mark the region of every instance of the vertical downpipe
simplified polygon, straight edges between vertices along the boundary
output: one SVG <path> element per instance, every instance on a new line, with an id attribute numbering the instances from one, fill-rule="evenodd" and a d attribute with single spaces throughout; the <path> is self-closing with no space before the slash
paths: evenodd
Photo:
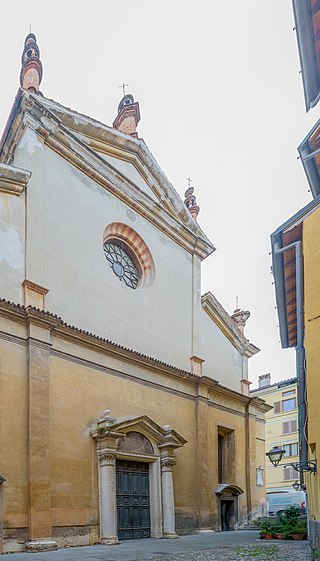
<path id="1" fill-rule="evenodd" d="M 305 363 L 304 334 L 303 309 L 303 292 L 304 288 L 303 283 L 303 260 L 301 248 L 301 242 L 297 242 L 296 249 L 296 288 L 297 310 L 297 335 L 296 358 L 298 385 L 298 410 L 299 430 L 301 446 L 300 453 L 300 461 L 307 461 L 308 457 L 308 446 L 305 432 L 306 416 L 306 408 L 305 393 L 306 389 L 305 374 Z M 303 483 L 303 472 L 301 471 L 302 479 L 301 483 Z"/>

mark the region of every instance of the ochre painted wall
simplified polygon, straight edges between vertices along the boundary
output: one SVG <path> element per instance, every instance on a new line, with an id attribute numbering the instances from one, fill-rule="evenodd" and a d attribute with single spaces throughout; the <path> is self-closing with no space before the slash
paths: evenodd
<path id="1" fill-rule="evenodd" d="M 305 219 L 303 226 L 304 283 L 305 321 L 306 374 L 307 386 L 308 416 L 308 428 L 309 458 L 317 460 L 319 467 L 320 463 L 319 451 L 320 447 L 320 412 L 319 399 L 320 377 L 320 266 L 320 208 Z M 320 481 L 319 474 L 307 476 L 308 492 L 311 518 L 320 520 L 320 506 L 319 502 L 320 490 Z"/>
<path id="2" fill-rule="evenodd" d="M 243 523 L 251 512 L 256 513 L 263 503 L 264 489 L 256 487 L 255 472 L 257 465 L 264 465 L 264 412 L 247 398 L 220 386 L 198 384 L 182 375 L 170 375 L 164 366 L 155 368 L 142 365 L 121 355 L 104 352 L 80 333 L 78 342 L 73 338 L 53 335 L 55 320 L 43 316 L 49 324 L 14 322 L 0 317 L 0 331 L 7 331 L 6 339 L 0 339 L 1 372 L 0 404 L 2 409 L 0 433 L 1 450 L 7 450 L 0 458 L 0 471 L 7 479 L 4 487 L 4 527 L 5 551 L 23 550 L 25 541 L 31 536 L 39 539 L 41 532 L 48 531 L 60 545 L 77 545 L 97 542 L 99 534 L 98 472 L 96 444 L 90 433 L 104 409 L 110 409 L 113 417 L 146 415 L 161 426 L 168 424 L 188 441 L 186 445 L 176 451 L 177 464 L 173 469 L 177 532 L 191 533 L 200 525 L 220 529 L 218 499 L 215 490 L 218 485 L 218 463 L 217 452 L 218 426 L 235 431 L 235 461 L 233 482 L 244 491 L 239 497 L 239 523 Z M 33 411 L 35 419 L 28 417 L 28 411 Z M 34 391 L 29 395 L 31 385 Z"/>

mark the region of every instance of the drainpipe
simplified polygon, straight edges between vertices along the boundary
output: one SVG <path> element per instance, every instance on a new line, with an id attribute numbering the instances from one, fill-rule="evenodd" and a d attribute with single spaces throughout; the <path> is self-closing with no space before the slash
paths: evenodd
<path id="1" fill-rule="evenodd" d="M 308 445 L 305 431 L 306 427 L 307 412 L 306 403 L 306 388 L 305 365 L 304 331 L 303 310 L 303 290 L 304 286 L 303 277 L 303 260 L 301 248 L 301 241 L 298 241 L 282 248 L 278 248 L 276 243 L 274 254 L 280 254 L 290 249 L 295 249 L 296 279 L 296 297 L 297 319 L 297 334 L 296 357 L 296 366 L 298 382 L 298 410 L 299 430 L 300 440 L 299 461 L 303 462 L 308 460 Z M 303 471 L 300 471 L 300 483 L 302 486 L 304 482 Z"/>

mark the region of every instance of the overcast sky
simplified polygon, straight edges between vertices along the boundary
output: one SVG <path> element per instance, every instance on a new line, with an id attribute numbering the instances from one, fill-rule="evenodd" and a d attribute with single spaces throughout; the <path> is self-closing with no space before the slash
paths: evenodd
<path id="1" fill-rule="evenodd" d="M 312 199 L 295 149 L 318 118 L 317 108 L 305 115 L 303 95 L 291 0 L 196 0 L 149 0 L 37 1 L 28 2 L 18 0 L 1 5 L 0 126 L 2 132 L 18 87 L 21 56 L 30 20 L 39 44 L 44 71 L 41 89 L 46 96 L 112 126 L 122 91 L 118 86 L 123 82 L 130 84 L 128 91 L 140 102 L 141 120 L 138 130 L 167 176 L 183 197 L 188 177 L 192 178 L 200 208 L 199 223 L 218 250 L 203 263 L 202 293 L 210 289 L 230 314 L 234 310 L 236 295 L 240 300 L 240 307 L 251 311 L 246 330 L 246 336 L 262 350 L 250 360 L 250 378 L 255 382 L 259 374 L 271 372 L 273 381 L 295 376 L 295 353 L 280 347 L 273 281 L 270 271 L 270 234 L 288 218 Z"/>

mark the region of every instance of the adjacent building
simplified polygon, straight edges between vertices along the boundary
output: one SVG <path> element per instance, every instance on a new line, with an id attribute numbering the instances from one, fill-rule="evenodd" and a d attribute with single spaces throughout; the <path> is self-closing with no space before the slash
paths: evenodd
<path id="1" fill-rule="evenodd" d="M 283 448 L 284 452 L 284 462 L 288 463 L 298 461 L 299 453 L 298 419 L 297 398 L 297 378 L 292 378 L 271 384 L 271 377 L 270 373 L 259 376 L 258 381 L 259 387 L 251 391 L 251 395 L 262 399 L 273 408 L 266 413 L 266 452 L 277 445 Z M 268 462 L 266 465 L 266 493 L 285 492 L 293 492 L 292 483 L 299 479 L 299 475 L 294 468 L 290 466 L 275 468 Z"/>
<path id="2" fill-rule="evenodd" d="M 320 177 L 319 173 L 320 133 L 320 122 L 318 121 L 299 147 L 299 153 L 312 194 L 313 200 L 278 228 L 271 236 L 273 271 L 274 276 L 281 343 L 283 348 L 296 347 L 297 360 L 298 406 L 300 447 L 300 468 L 303 474 L 301 485 L 306 484 L 307 490 L 311 537 L 314 550 L 315 544 L 316 527 L 320 528 L 320 479 L 318 473 L 320 441 L 320 399 L 319 395 L 320 379 L 320 252 Z M 320 96 L 320 4 L 315 0 L 293 0 L 293 4 L 306 107 L 307 111 L 318 103 Z"/>
<path id="3" fill-rule="evenodd" d="M 29 34 L 25 43 L 19 89 L 0 144 L 0 450 L 0 541 L 3 552 L 48 549 L 60 546 L 100 543 L 117 544 L 122 539 L 171 537 L 197 531 L 235 529 L 263 511 L 265 488 L 256 471 L 265 465 L 265 413 L 270 407 L 257 397 L 249 397 L 248 359 L 260 350 L 245 337 L 244 328 L 250 312 L 238 309 L 231 317 L 210 292 L 201 296 L 201 262 L 216 249 L 196 221 L 199 211 L 193 187 L 189 185 L 182 201 L 136 130 L 140 117 L 139 103 L 129 93 L 122 98 L 112 127 L 46 98 L 39 90 L 42 74 L 39 49 L 34 34 Z M 173 155 L 177 139 L 170 135 Z"/>

